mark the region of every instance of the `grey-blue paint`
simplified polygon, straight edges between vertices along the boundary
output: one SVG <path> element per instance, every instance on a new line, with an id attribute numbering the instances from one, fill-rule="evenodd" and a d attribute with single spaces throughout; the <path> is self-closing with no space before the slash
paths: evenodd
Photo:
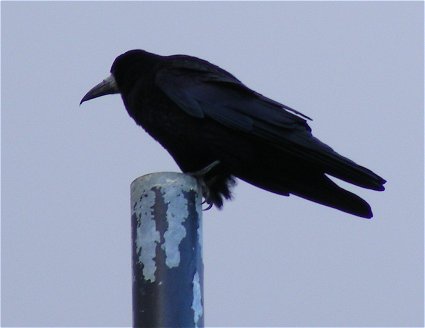
<path id="1" fill-rule="evenodd" d="M 137 179 L 131 184 L 133 284 L 133 326 L 138 327 L 162 327 L 166 326 L 185 327 L 203 327 L 203 272 L 202 251 L 201 198 L 197 181 L 193 177 L 179 173 L 164 172 L 146 175 Z"/>

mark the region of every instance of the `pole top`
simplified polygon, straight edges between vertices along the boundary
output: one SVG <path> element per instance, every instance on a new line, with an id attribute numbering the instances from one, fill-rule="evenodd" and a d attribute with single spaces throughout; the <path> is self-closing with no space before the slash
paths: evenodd
<path id="1" fill-rule="evenodd" d="M 196 179 L 192 176 L 187 174 L 175 172 L 156 172 L 141 176 L 137 178 L 132 182 L 130 187 L 132 196 L 137 196 L 141 194 L 143 190 L 147 190 L 155 187 L 166 190 L 171 188 L 172 189 L 176 188 L 177 189 L 189 192 L 190 191 L 200 192 L 200 187 Z M 132 199 L 132 203 L 134 203 L 134 199 Z"/>

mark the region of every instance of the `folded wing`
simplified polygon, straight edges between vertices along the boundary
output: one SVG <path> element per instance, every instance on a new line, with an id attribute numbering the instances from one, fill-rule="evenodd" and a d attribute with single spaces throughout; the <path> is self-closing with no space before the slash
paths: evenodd
<path id="1" fill-rule="evenodd" d="M 202 60 L 192 61 L 174 56 L 175 60 L 156 74 L 156 84 L 167 96 L 189 115 L 199 118 L 210 118 L 229 128 L 238 130 L 260 138 L 265 142 L 271 143 L 294 158 L 311 163 L 312 166 L 340 179 L 362 187 L 377 190 L 384 190 L 385 180 L 366 168 L 359 165 L 347 158 L 340 155 L 331 148 L 313 136 L 307 122 L 308 117 L 291 108 L 267 98 L 248 88 L 232 75 L 218 67 Z"/>

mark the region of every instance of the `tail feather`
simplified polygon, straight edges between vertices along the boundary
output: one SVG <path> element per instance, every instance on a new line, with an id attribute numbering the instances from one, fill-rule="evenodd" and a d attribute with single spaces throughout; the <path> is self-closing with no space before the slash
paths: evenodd
<path id="1" fill-rule="evenodd" d="M 314 167 L 320 169 L 324 172 L 345 181 L 361 187 L 379 191 L 383 191 L 386 180 L 381 177 L 370 170 L 358 164 L 346 157 L 341 155 L 332 149 L 332 148 L 313 136 L 308 132 L 305 133 L 297 134 L 291 136 L 291 140 L 295 145 L 288 143 L 285 148 L 281 148 L 284 152 L 289 153 L 303 160 L 307 160 Z"/>
<path id="2" fill-rule="evenodd" d="M 317 148 L 312 153 L 314 160 L 322 164 L 324 172 L 328 173 L 333 176 L 345 181 L 364 188 L 380 191 L 386 190 L 384 186 L 386 180 L 365 167 L 358 164 L 346 157 L 339 154 L 330 147 L 314 137 L 310 138 L 316 142 L 314 144 Z"/>
<path id="3" fill-rule="evenodd" d="M 353 215 L 365 218 L 372 218 L 373 214 L 370 205 L 364 200 L 358 196 L 340 187 L 326 176 L 322 175 L 323 176 L 316 176 L 313 181 L 310 176 L 310 182 L 307 184 L 297 185 L 290 193 L 317 203 L 337 209 Z"/>
<path id="4" fill-rule="evenodd" d="M 384 184 L 386 183 L 386 180 L 382 178 L 370 170 L 335 152 L 331 154 L 334 160 L 325 168 L 325 171 L 331 175 L 345 181 L 361 187 L 374 190 L 381 191 L 385 190 Z"/>

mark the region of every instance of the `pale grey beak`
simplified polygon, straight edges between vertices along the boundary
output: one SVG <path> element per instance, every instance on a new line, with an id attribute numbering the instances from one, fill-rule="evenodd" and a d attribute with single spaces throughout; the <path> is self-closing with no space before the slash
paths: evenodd
<path id="1" fill-rule="evenodd" d="M 80 103 L 80 105 L 85 101 L 92 99 L 109 94 L 114 94 L 119 93 L 119 91 L 115 80 L 113 76 L 111 74 L 109 77 L 105 79 L 90 90 L 82 99 Z"/>

